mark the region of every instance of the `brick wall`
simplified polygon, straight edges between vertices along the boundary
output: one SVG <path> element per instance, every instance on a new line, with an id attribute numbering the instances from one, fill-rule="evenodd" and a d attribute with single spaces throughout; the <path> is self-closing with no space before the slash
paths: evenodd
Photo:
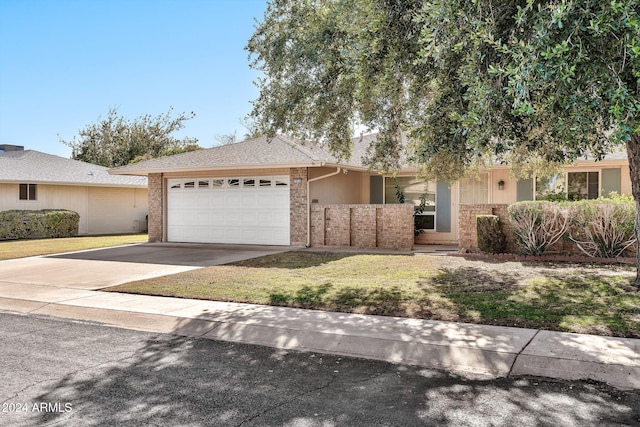
<path id="1" fill-rule="evenodd" d="M 308 180 L 307 168 L 290 168 L 290 244 L 296 246 L 303 246 L 307 244 L 307 178 Z M 297 179 L 302 181 L 297 184 L 293 181 Z"/>
<path id="2" fill-rule="evenodd" d="M 318 247 L 326 246 L 341 247 L 374 248 L 401 250 L 412 250 L 414 241 L 413 214 L 413 206 L 408 204 L 402 205 L 366 205 L 358 204 L 324 205 L 312 204 L 311 209 L 311 246 Z"/>
<path id="3" fill-rule="evenodd" d="M 148 175 L 148 238 L 149 242 L 161 242 L 163 233 L 163 179 L 162 174 L 156 173 Z"/>

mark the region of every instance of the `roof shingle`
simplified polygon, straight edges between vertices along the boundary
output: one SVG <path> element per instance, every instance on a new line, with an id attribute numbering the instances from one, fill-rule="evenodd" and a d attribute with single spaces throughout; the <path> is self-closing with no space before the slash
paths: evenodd
<path id="1" fill-rule="evenodd" d="M 0 153 L 0 182 L 23 183 L 50 183 L 74 185 L 103 186 L 132 187 L 147 187 L 147 177 L 125 176 L 113 176 L 108 173 L 108 168 L 101 166 L 48 154 L 32 150 L 24 151 L 11 151 Z"/>
<path id="2" fill-rule="evenodd" d="M 347 160 L 340 160 L 333 156 L 323 145 L 298 140 L 278 135 L 270 141 L 263 137 L 251 139 L 231 144 L 154 159 L 109 170 L 111 173 L 119 175 L 144 175 L 155 172 L 204 170 L 219 169 L 234 169 L 284 167 L 297 167 L 332 165 L 352 168 L 367 169 L 368 165 L 364 162 L 369 146 L 376 140 L 377 134 L 370 134 L 357 137 L 352 139 L 352 157 Z M 604 160 L 626 160 L 626 153 L 613 153 L 606 156 Z M 400 159 L 402 169 L 410 168 L 404 151 Z"/>
<path id="3" fill-rule="evenodd" d="M 295 165 L 315 165 L 325 162 L 333 163 L 337 160 L 325 151 L 322 147 L 309 143 L 280 136 L 276 136 L 270 142 L 264 137 L 251 139 L 240 142 L 145 161 L 113 169 L 109 172 L 115 174 L 144 174 L 156 171 L 168 171 L 223 168 L 264 167 L 269 167 Z"/>

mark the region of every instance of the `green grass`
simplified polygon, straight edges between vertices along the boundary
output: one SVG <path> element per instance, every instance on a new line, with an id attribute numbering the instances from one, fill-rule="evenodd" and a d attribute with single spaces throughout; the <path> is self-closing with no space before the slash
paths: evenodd
<path id="1" fill-rule="evenodd" d="M 0 241 L 0 260 L 4 260 L 9 259 L 74 251 L 107 247 L 136 243 L 146 242 L 148 238 L 147 234 L 130 234 L 126 235 L 111 235 L 48 239 L 4 241 Z"/>
<path id="2" fill-rule="evenodd" d="M 640 292 L 631 286 L 635 273 L 632 266 L 551 264 L 468 260 L 457 257 L 414 255 L 371 255 L 312 252 L 289 252 L 221 266 L 207 268 L 113 287 L 110 291 L 265 304 L 347 312 L 387 315 L 498 325 L 523 327 L 640 338 Z"/>

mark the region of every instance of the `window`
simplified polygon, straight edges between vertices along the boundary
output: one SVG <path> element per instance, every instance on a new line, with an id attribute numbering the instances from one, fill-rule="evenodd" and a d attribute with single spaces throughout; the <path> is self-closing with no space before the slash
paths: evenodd
<path id="1" fill-rule="evenodd" d="M 201 189 L 208 189 L 209 187 L 209 181 L 207 180 L 199 180 L 198 183 L 198 188 Z"/>
<path id="2" fill-rule="evenodd" d="M 536 178 L 535 187 L 535 199 L 539 200 L 555 196 L 553 195 L 565 194 L 566 188 L 565 177 L 565 173 L 560 173 L 547 177 L 540 177 Z"/>
<path id="3" fill-rule="evenodd" d="M 568 190 L 567 195 L 569 200 L 594 199 L 598 198 L 599 194 L 599 172 L 569 172 L 567 175 L 567 188 Z"/>
<path id="4" fill-rule="evenodd" d="M 211 182 L 212 188 L 219 188 L 223 187 L 224 183 L 224 179 L 212 179 Z"/>
<path id="5" fill-rule="evenodd" d="M 184 188 L 187 189 L 191 189 L 195 188 L 195 183 L 194 181 L 184 182 Z"/>
<path id="6" fill-rule="evenodd" d="M 270 187 L 271 185 L 271 180 L 269 179 L 260 179 L 259 182 L 259 186 L 262 187 Z"/>
<path id="7" fill-rule="evenodd" d="M 251 178 L 247 178 L 243 179 L 243 187 L 255 187 L 255 179 Z"/>
<path id="8" fill-rule="evenodd" d="M 420 206 L 422 197 L 424 196 L 425 204 L 425 208 L 422 214 L 414 216 L 415 224 L 417 229 L 431 230 L 435 230 L 436 226 L 435 216 L 436 208 L 436 184 L 413 177 L 401 177 L 393 178 L 387 177 L 385 180 L 385 204 L 397 204 L 401 202 L 398 200 L 396 184 L 404 195 L 405 199 L 405 203 L 411 203 L 416 207 Z"/>
<path id="9" fill-rule="evenodd" d="M 227 182 L 229 187 L 239 187 L 240 183 L 240 180 L 238 179 L 228 179 Z"/>
<path id="10" fill-rule="evenodd" d="M 460 204 L 488 204 L 488 194 L 489 190 L 488 181 L 488 173 L 482 173 L 477 177 L 471 177 L 460 181 Z"/>
<path id="11" fill-rule="evenodd" d="M 37 190 L 36 192 L 37 185 L 35 184 L 19 184 L 19 200 L 37 200 Z"/>

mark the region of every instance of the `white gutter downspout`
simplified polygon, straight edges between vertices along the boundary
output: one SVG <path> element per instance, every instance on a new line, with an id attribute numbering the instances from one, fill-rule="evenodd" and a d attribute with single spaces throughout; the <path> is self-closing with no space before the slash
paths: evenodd
<path id="1" fill-rule="evenodd" d="M 342 169 L 341 167 L 337 167 L 336 171 L 331 173 L 307 180 L 307 192 L 306 196 L 307 198 L 307 239 L 306 247 L 310 247 L 311 240 L 310 231 L 311 225 L 310 192 L 310 183 L 314 181 L 318 181 L 329 177 L 334 176 L 340 173 Z"/>

